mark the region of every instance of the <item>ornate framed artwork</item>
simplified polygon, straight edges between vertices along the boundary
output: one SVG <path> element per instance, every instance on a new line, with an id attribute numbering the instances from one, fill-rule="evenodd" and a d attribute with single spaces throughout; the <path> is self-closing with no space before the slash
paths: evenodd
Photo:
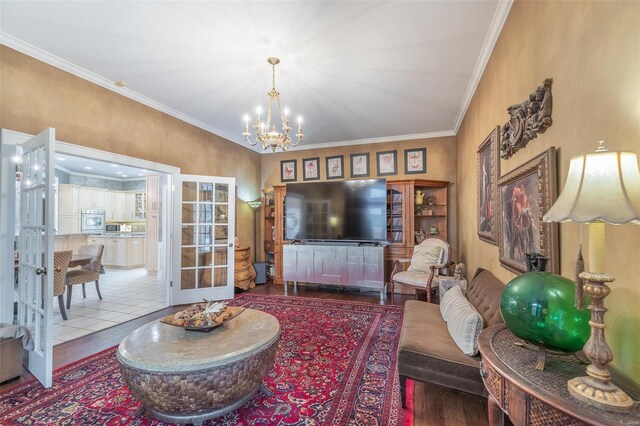
<path id="1" fill-rule="evenodd" d="M 426 148 L 418 148 L 414 149 L 404 149 L 405 174 L 417 174 L 426 173 Z"/>
<path id="2" fill-rule="evenodd" d="M 340 179 L 344 178 L 344 157 L 345 156 L 341 155 L 326 157 L 326 179 Z"/>
<path id="3" fill-rule="evenodd" d="M 292 182 L 297 180 L 297 160 L 282 160 L 280 165 L 281 173 L 281 182 Z"/>
<path id="4" fill-rule="evenodd" d="M 320 180 L 320 166 L 319 157 L 312 158 L 302 159 L 303 169 L 303 181 Z"/>
<path id="5" fill-rule="evenodd" d="M 384 176 L 397 175 L 397 150 L 389 150 L 391 151 L 376 152 L 377 172 L 377 176 Z"/>
<path id="6" fill-rule="evenodd" d="M 557 223 L 545 223 L 541 219 L 555 201 L 557 194 L 556 160 L 555 147 L 551 148 L 498 179 L 498 188 L 500 211 L 499 259 L 502 266 L 516 273 L 526 272 L 525 254 L 532 253 L 539 253 L 548 258 L 547 272 L 559 273 Z"/>
<path id="7" fill-rule="evenodd" d="M 360 153 L 356 154 L 350 154 L 351 166 L 351 178 L 366 177 L 370 177 L 369 166 L 369 153 Z"/>
<path id="8" fill-rule="evenodd" d="M 477 152 L 477 233 L 480 239 L 496 245 L 498 244 L 498 236 L 497 205 L 498 201 L 497 192 L 497 179 L 500 174 L 500 163 L 499 150 L 500 128 L 498 125 L 487 137 L 479 147 Z"/>

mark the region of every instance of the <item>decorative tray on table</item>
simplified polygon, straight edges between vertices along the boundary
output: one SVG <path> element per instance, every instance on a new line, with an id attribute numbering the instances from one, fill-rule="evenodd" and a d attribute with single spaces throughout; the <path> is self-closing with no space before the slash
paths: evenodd
<path id="1" fill-rule="evenodd" d="M 244 307 L 235 307 L 227 306 L 225 302 L 219 302 L 205 301 L 205 302 L 192 305 L 186 309 L 160 319 L 160 322 L 171 325 L 181 327 L 188 331 L 209 332 L 234 318 L 244 311 Z"/>

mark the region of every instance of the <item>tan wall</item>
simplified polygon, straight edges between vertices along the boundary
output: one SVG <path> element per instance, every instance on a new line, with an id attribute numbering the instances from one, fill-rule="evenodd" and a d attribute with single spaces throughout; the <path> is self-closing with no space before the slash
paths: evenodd
<path id="1" fill-rule="evenodd" d="M 317 149 L 291 151 L 283 153 L 263 155 L 261 164 L 263 188 L 274 185 L 281 184 L 280 175 L 280 160 L 297 159 L 297 182 L 303 182 L 302 159 L 307 158 L 320 157 L 320 176 L 322 181 L 326 180 L 326 156 L 344 155 L 344 174 L 346 179 L 350 179 L 350 154 L 368 152 L 370 161 L 369 168 L 371 178 L 377 177 L 376 152 L 397 150 L 397 168 L 399 172 L 397 176 L 382 176 L 388 180 L 411 179 L 427 179 L 447 181 L 452 182 L 449 186 L 449 240 L 455 253 L 455 248 L 457 243 L 456 220 L 457 209 L 456 204 L 456 163 L 457 153 L 455 136 L 438 138 L 391 142 Z M 426 148 L 427 158 L 427 172 L 423 174 L 404 175 L 404 149 L 419 148 Z"/>
<path id="2" fill-rule="evenodd" d="M 47 127 L 55 127 L 58 140 L 178 167 L 186 174 L 193 174 L 236 177 L 238 196 L 247 202 L 260 196 L 260 155 L 250 150 L 94 84 L 3 46 L 0 49 L 0 92 L 1 96 L 0 127 L 31 134 L 37 133 Z M 253 242 L 253 213 L 246 203 L 238 202 L 238 227 L 237 234 L 243 247 Z"/>
<path id="3" fill-rule="evenodd" d="M 606 139 L 609 149 L 640 151 L 640 52 L 637 47 L 640 36 L 640 2 L 572 2 L 516 1 L 513 6 L 458 134 L 458 153 L 459 249 L 463 259 L 472 270 L 480 266 L 489 269 L 506 282 L 515 276 L 499 265 L 497 247 L 480 241 L 476 233 L 476 149 L 494 127 L 507 121 L 506 107 L 524 100 L 529 93 L 547 77 L 553 77 L 553 126 L 508 160 L 500 162 L 503 175 L 551 146 L 557 147 L 559 190 L 564 186 L 570 157 L 594 150 L 599 139 Z M 610 310 L 606 316 L 607 337 L 615 355 L 615 365 L 635 380 L 640 381 L 640 242 L 640 226 L 629 224 L 621 226 L 606 226 L 606 269 L 618 278 L 612 285 L 612 293 L 604 302 Z M 568 223 L 560 225 L 560 258 L 562 275 L 573 279 L 581 225 Z"/>

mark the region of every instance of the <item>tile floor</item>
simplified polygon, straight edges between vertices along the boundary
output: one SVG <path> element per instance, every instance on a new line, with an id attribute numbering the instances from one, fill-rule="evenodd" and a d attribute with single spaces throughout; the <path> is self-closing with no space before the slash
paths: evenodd
<path id="1" fill-rule="evenodd" d="M 93 282 L 86 284 L 87 297 L 83 300 L 81 284 L 74 286 L 72 294 L 71 309 L 67 310 L 68 321 L 63 320 L 60 313 L 57 297 L 53 299 L 54 305 L 53 343 L 54 345 L 80 337 L 130 320 L 166 307 L 166 293 L 167 289 L 165 283 L 152 275 L 147 275 L 145 268 L 129 270 L 115 270 L 107 269 L 105 274 L 100 277 L 100 290 L 104 300 L 99 300 Z"/>

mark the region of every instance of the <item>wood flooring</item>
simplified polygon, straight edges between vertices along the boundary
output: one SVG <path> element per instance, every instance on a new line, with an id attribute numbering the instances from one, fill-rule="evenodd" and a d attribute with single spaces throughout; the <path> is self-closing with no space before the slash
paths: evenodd
<path id="1" fill-rule="evenodd" d="M 454 391 L 435 385 L 416 382 L 414 396 L 415 426 L 481 426 L 488 425 L 487 402 L 485 398 Z M 116 345 L 126 336 L 141 325 L 178 311 L 181 307 L 170 307 L 161 310 L 107 329 L 54 346 L 53 363 L 54 370 L 73 362 Z M 299 286 L 296 292 L 292 286 L 288 286 L 288 295 L 293 296 L 355 301 L 380 304 L 379 292 L 369 292 L 347 291 L 335 287 Z M 249 290 L 250 294 L 283 295 L 283 286 L 268 284 Z M 0 386 L 0 392 L 5 388 L 30 379 L 31 375 L 25 370 L 20 379 Z M 406 300 L 412 300 L 415 296 L 395 294 L 393 304 L 402 306 Z M 387 298 L 383 303 L 391 303 Z"/>

